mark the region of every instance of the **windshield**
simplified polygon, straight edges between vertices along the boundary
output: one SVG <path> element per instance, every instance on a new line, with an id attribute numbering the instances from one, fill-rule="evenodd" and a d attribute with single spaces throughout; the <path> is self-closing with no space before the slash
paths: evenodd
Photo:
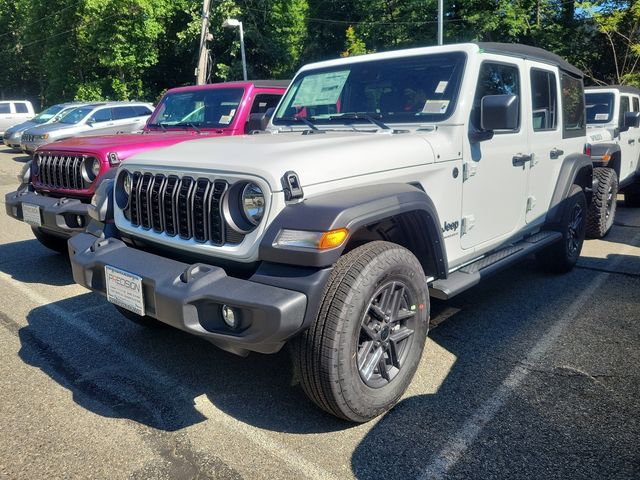
<path id="1" fill-rule="evenodd" d="M 34 117 L 31 121 L 38 124 L 41 124 L 46 122 L 53 118 L 56 114 L 63 110 L 64 107 L 61 105 L 53 105 L 40 113 Z"/>
<path id="2" fill-rule="evenodd" d="M 587 124 L 606 124 L 612 119 L 614 106 L 614 93 L 585 93 Z"/>
<path id="3" fill-rule="evenodd" d="M 94 107 L 79 107 L 72 110 L 67 114 L 60 119 L 58 123 L 69 124 L 76 124 L 80 122 L 89 114 L 93 111 Z"/>
<path id="4" fill-rule="evenodd" d="M 367 123 L 367 119 L 355 114 L 365 114 L 378 119 L 385 123 L 410 123 L 443 121 L 452 115 L 455 108 L 465 61 L 465 53 L 453 52 L 362 62 L 303 72 L 297 76 L 281 104 L 273 121 L 277 125 L 284 125 L 301 118 L 318 123 L 340 123 L 347 119 L 351 122 Z"/>
<path id="5" fill-rule="evenodd" d="M 175 127 L 226 128 L 233 122 L 245 90 L 241 88 L 226 88 L 224 89 L 205 89 L 182 92 L 168 93 L 162 100 L 149 121 L 149 126 Z"/>

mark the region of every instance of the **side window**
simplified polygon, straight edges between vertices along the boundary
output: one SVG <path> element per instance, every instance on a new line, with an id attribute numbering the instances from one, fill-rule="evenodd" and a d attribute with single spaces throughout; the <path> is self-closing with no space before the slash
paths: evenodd
<path id="1" fill-rule="evenodd" d="M 268 94 L 259 94 L 255 96 L 253 104 L 250 113 L 264 113 L 267 109 L 276 107 L 280 99 L 280 95 Z"/>
<path id="2" fill-rule="evenodd" d="M 520 96 L 520 82 L 518 69 L 515 65 L 511 65 L 499 63 L 484 62 L 481 66 L 474 102 L 472 117 L 472 123 L 478 130 L 480 126 L 481 102 L 483 97 L 490 95 L 504 95 L 506 94 Z M 520 127 L 520 117 L 518 120 L 518 128 L 512 131 L 517 131 Z"/>
<path id="3" fill-rule="evenodd" d="M 586 132 L 585 117 L 585 107 L 583 85 L 582 80 L 571 76 L 564 72 L 561 74 L 562 106 L 563 138 L 570 138 L 584 136 Z"/>
<path id="4" fill-rule="evenodd" d="M 557 126 L 557 96 L 556 77 L 554 73 L 547 71 L 532 69 L 531 74 L 532 104 L 533 131 L 555 130 Z"/>
<path id="5" fill-rule="evenodd" d="M 18 113 L 28 113 L 28 109 L 26 104 L 21 102 L 17 103 L 14 104 L 14 106 L 17 114 Z"/>
<path id="6" fill-rule="evenodd" d="M 0 114 L 7 114 L 11 113 L 10 104 L 8 103 L 0 103 Z"/>
<path id="7" fill-rule="evenodd" d="M 624 114 L 631 111 L 630 106 L 630 99 L 628 96 L 624 95 L 620 97 L 620 104 L 619 125 L 622 127 L 624 123 Z"/>
<path id="8" fill-rule="evenodd" d="M 633 109 L 634 112 L 639 112 L 640 110 L 640 99 L 637 97 L 632 97 Z"/>
<path id="9" fill-rule="evenodd" d="M 132 107 L 126 106 L 121 107 L 115 107 L 111 109 L 111 115 L 113 120 L 119 120 L 124 119 L 131 118 L 135 116 L 135 111 Z"/>
<path id="10" fill-rule="evenodd" d="M 92 119 L 97 123 L 109 121 L 111 120 L 111 109 L 107 108 L 106 108 L 99 110 L 94 113 L 91 118 Z"/>
<path id="11" fill-rule="evenodd" d="M 147 116 L 151 114 L 153 112 L 148 107 L 144 106 L 134 106 L 130 108 L 133 108 L 135 111 L 135 116 Z"/>

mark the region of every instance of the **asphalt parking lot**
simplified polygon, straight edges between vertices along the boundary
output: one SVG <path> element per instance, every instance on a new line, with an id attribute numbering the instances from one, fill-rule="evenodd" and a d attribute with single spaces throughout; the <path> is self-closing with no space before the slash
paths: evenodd
<path id="1" fill-rule="evenodd" d="M 420 368 L 408 392 L 394 410 L 372 423 L 356 426 L 335 419 L 314 408 L 299 388 L 286 351 L 273 356 L 257 355 L 241 358 L 223 352 L 205 342 L 172 329 L 147 330 L 127 322 L 107 301 L 74 284 L 67 260 L 39 245 L 29 227 L 4 215 L 4 194 L 14 189 L 25 158 L 0 148 L 0 421 L 0 479 L 75 478 L 321 479 L 540 478 L 640 478 L 640 209 L 619 208 L 616 225 L 605 240 L 586 242 L 578 268 L 566 276 L 543 274 L 532 259 L 501 273 L 450 302 L 433 304 L 432 329 Z"/>

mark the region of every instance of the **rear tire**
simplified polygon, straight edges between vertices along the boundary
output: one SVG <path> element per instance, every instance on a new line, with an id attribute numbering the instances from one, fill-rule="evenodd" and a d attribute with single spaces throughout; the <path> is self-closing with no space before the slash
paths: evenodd
<path id="1" fill-rule="evenodd" d="M 147 328 L 163 328 L 167 325 L 157 320 L 154 318 L 147 315 L 141 316 L 117 305 L 113 305 L 119 313 L 130 321 L 140 326 Z"/>
<path id="2" fill-rule="evenodd" d="M 604 238 L 612 227 L 614 222 L 617 203 L 618 183 L 616 174 L 613 169 L 600 167 L 593 170 L 593 175 L 597 182 L 597 186 L 593 193 L 593 197 L 587 214 L 586 235 L 591 238 Z"/>
<path id="3" fill-rule="evenodd" d="M 67 241 L 68 239 L 47 233 L 38 227 L 32 227 L 33 234 L 40 243 L 47 248 L 56 252 L 64 255 L 68 255 L 68 250 Z"/>
<path id="4" fill-rule="evenodd" d="M 429 299 L 424 272 L 419 262 L 411 252 L 397 244 L 376 241 L 361 246 L 342 256 L 336 264 L 326 287 L 318 315 L 313 325 L 294 340 L 292 346 L 294 361 L 300 376 L 303 390 L 316 405 L 335 416 L 354 422 L 366 422 L 392 408 L 408 387 L 419 363 L 427 336 L 429 313 Z"/>
<path id="5" fill-rule="evenodd" d="M 546 248 L 536 254 L 538 261 L 545 270 L 556 273 L 565 273 L 570 271 L 575 265 L 579 257 L 585 237 L 586 227 L 587 204 L 585 195 L 581 187 L 577 185 L 573 185 L 568 196 L 564 201 L 562 220 L 557 230 L 562 233 L 562 239 Z"/>

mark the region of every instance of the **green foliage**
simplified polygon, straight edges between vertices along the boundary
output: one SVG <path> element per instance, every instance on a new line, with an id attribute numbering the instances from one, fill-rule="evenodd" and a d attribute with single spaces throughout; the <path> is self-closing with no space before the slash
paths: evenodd
<path id="1" fill-rule="evenodd" d="M 27 97 L 40 106 L 74 98 L 89 100 L 108 99 L 143 99 L 155 101 L 166 88 L 194 83 L 200 34 L 201 0 L 0 0 L 0 97 Z M 311 61 L 392 49 L 436 44 L 437 31 L 437 0 L 213 0 L 209 14 L 212 39 L 209 45 L 211 61 L 208 80 L 212 82 L 242 79 L 242 69 L 238 28 L 222 28 L 225 18 L 237 18 L 243 22 L 249 78 L 290 78 L 301 65 Z M 445 42 L 450 43 L 464 41 L 490 41 L 519 42 L 542 47 L 560 54 L 584 70 L 592 82 L 640 84 L 640 3 L 618 0 L 591 0 L 576 2 L 560 0 L 461 0 L 445 3 Z"/>
<path id="2" fill-rule="evenodd" d="M 353 26 L 349 26 L 345 33 L 346 38 L 345 45 L 345 50 L 341 54 L 342 57 L 346 57 L 351 56 L 360 55 L 368 53 L 365 42 L 357 35 Z"/>

